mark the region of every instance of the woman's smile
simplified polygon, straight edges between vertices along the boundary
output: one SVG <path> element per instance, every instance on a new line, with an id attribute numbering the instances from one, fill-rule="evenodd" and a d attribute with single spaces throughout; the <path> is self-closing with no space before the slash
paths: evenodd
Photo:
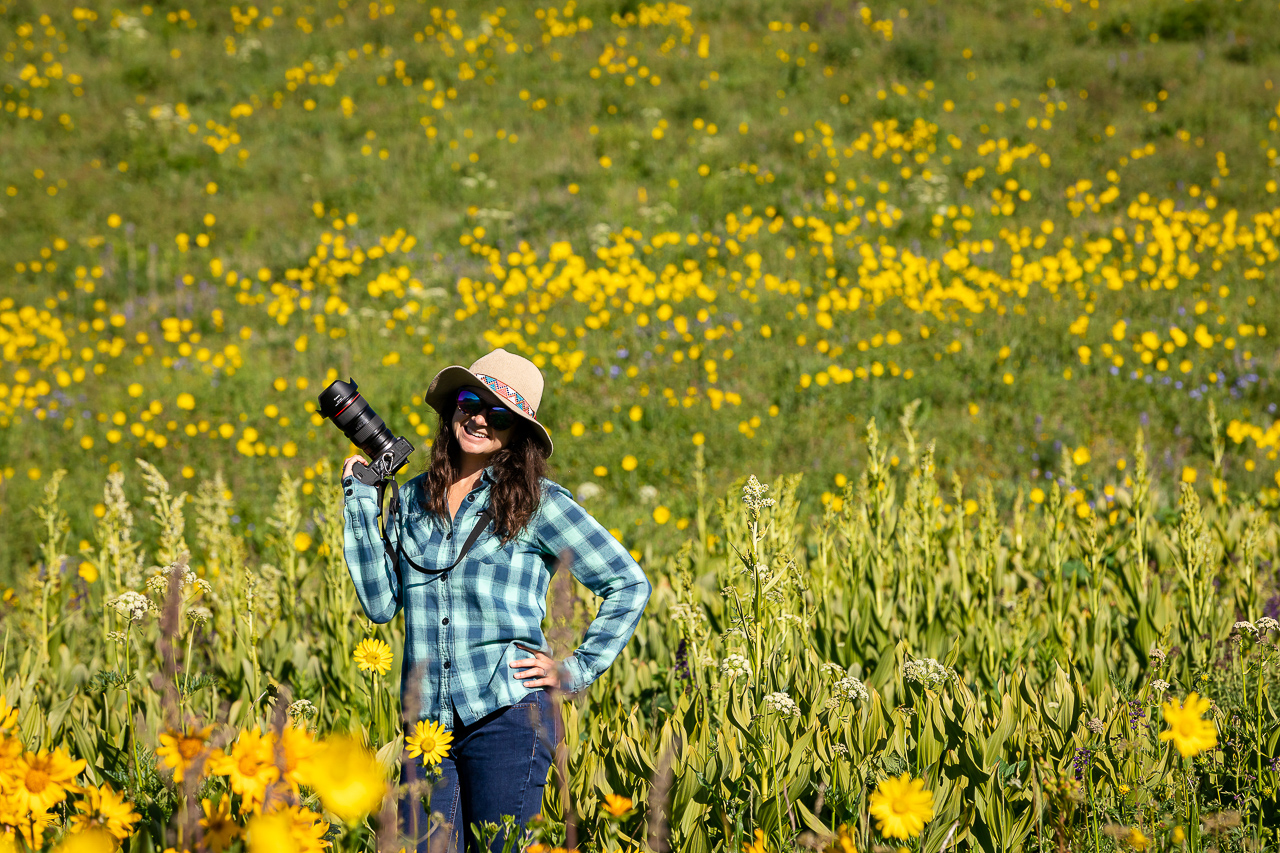
<path id="1" fill-rule="evenodd" d="M 497 431 L 487 424 L 484 413 L 469 416 L 458 408 L 455 412 L 453 423 L 455 436 L 463 451 L 470 454 L 487 455 L 497 452 L 503 447 L 511 430 Z"/>

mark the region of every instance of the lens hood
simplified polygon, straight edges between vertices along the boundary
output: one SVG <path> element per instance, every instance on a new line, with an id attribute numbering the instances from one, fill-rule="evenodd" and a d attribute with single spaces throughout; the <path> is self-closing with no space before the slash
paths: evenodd
<path id="1" fill-rule="evenodd" d="M 319 396 L 319 414 L 325 418 L 332 418 L 341 413 L 358 395 L 358 385 L 352 378 L 345 382 L 337 380 L 330 384 Z"/>

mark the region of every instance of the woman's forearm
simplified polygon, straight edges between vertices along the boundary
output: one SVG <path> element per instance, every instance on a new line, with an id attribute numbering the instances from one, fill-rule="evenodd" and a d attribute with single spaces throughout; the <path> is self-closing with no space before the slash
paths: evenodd
<path id="1" fill-rule="evenodd" d="M 344 556 L 362 606 L 369 619 L 376 623 L 387 623 L 394 617 L 401 607 L 399 578 L 391 556 L 387 552 L 379 531 L 378 520 L 377 488 L 362 483 L 351 476 L 343 479 L 345 500 L 344 511 Z M 397 542 L 396 524 L 388 524 L 388 536 L 394 546 Z"/>
<path id="2" fill-rule="evenodd" d="M 557 557 L 567 553 L 571 558 L 569 565 L 572 574 L 603 601 L 580 646 L 564 663 L 573 683 L 565 687 L 575 692 L 585 688 L 610 666 L 630 639 L 648 602 L 652 587 L 643 570 L 622 544 L 577 503 L 563 486 L 555 485 L 545 496 L 539 513 L 537 536 L 543 552 Z"/>

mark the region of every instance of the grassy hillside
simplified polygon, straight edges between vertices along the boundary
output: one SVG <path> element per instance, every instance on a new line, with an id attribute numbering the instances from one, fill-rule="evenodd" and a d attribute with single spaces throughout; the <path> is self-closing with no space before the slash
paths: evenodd
<path id="1" fill-rule="evenodd" d="M 587 504 L 637 551 L 674 542 L 692 514 L 692 453 L 703 440 L 713 486 L 750 473 L 806 472 L 800 494 L 836 501 L 861 468 L 854 446 L 873 416 L 886 432 L 915 398 L 920 432 L 936 439 L 939 471 L 993 479 L 998 504 L 1041 500 L 1065 452 L 1075 463 L 1076 501 L 1104 512 L 1139 424 L 1148 431 L 1157 478 L 1207 486 L 1213 472 L 1208 403 L 1214 401 L 1227 440 L 1221 473 L 1229 489 L 1276 491 L 1275 300 L 1266 296 L 1277 256 L 1277 131 L 1280 12 L 1273 4 L 1216 0 L 872 4 L 782 3 L 516 5 L 392 3 L 68 5 L 0 0 L 3 50 L 0 167 L 0 340 L 0 507 L 19 524 L 53 469 L 70 471 L 72 542 L 88 535 L 107 469 L 124 469 L 129 494 L 142 494 L 134 458 L 146 458 L 184 489 L 223 469 L 243 531 L 256 540 L 281 473 L 311 477 L 349 452 L 344 439 L 312 411 L 326 381 L 351 375 L 391 426 L 424 447 L 435 418 L 420 396 L 433 373 L 501 345 L 537 360 L 549 379 L 541 416 L 556 438 L 555 477 L 577 491 L 589 481 L 604 490 Z M 34 559 L 34 542 L 6 536 L 0 554 L 10 573 Z"/>

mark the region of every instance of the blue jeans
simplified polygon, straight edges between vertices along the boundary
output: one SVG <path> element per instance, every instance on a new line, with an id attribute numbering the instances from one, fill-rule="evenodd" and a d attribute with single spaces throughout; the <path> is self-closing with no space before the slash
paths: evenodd
<path id="1" fill-rule="evenodd" d="M 559 711 L 544 690 L 534 690 L 516 704 L 499 709 L 468 726 L 463 724 L 455 712 L 452 731 L 454 738 L 449 754 L 440 764 L 443 774 L 431 790 L 430 811 L 441 813 L 447 826 L 438 827 L 428 838 L 428 818 L 422 796 L 405 796 L 399 803 L 401 831 L 412 843 L 416 837 L 418 853 L 463 853 L 463 838 L 468 853 L 480 853 L 477 840 L 471 832 L 471 824 L 485 821 L 500 822 L 500 815 L 513 815 L 521 827 L 539 813 L 555 746 L 564 737 Z M 411 784 L 425 778 L 421 759 L 407 759 L 402 763 L 401 784 Z M 501 852 L 504 836 L 500 833 L 491 846 L 493 853 Z"/>

